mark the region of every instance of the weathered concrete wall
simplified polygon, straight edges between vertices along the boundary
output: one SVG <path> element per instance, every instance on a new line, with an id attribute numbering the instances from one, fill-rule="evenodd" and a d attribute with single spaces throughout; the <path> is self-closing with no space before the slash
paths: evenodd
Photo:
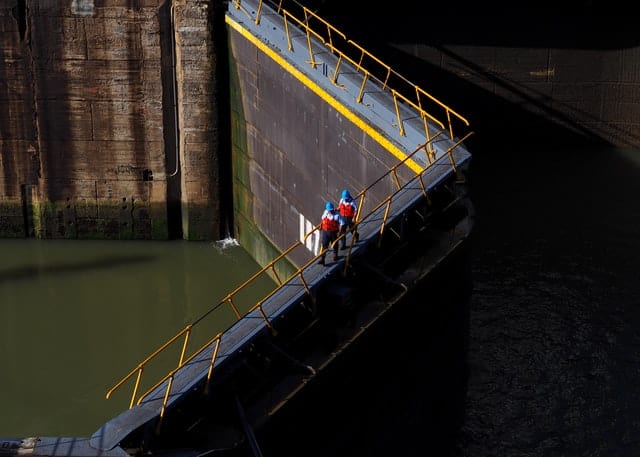
<path id="1" fill-rule="evenodd" d="M 48 238 L 164 239 L 183 235 L 189 239 L 218 239 L 219 231 L 217 140 L 215 90 L 215 62 L 213 52 L 212 16 L 208 1 L 176 1 L 176 38 L 172 39 L 172 2 L 161 0 L 19 0 L 4 2 L 0 9 L 0 103 L 4 108 L 0 115 L 0 236 L 34 236 Z M 177 44 L 175 72 L 173 64 L 173 41 Z"/>
<path id="2" fill-rule="evenodd" d="M 25 47 L 24 38 L 26 33 L 25 19 L 16 8 L 17 2 L 3 6 L 0 10 L 0 37 L 2 57 L 0 61 L 0 132 L 0 163 L 2 172 L 0 176 L 0 190 L 2 197 L 0 201 L 0 234 L 7 236 L 21 236 L 24 232 L 24 219 L 22 207 L 22 183 L 37 183 L 40 172 L 40 155 L 36 139 L 37 135 L 35 109 L 32 104 L 24 102 L 34 98 L 32 85 L 28 83 L 32 79 L 29 61 L 23 57 Z"/>
<path id="3" fill-rule="evenodd" d="M 227 80 L 226 43 L 224 39 L 224 11 L 220 2 L 207 0 L 175 0 L 174 5 L 175 15 L 177 79 L 179 106 L 179 142 L 180 160 L 182 230 L 186 239 L 218 239 L 227 235 L 225 216 L 222 212 L 221 197 L 225 195 L 225 171 L 228 167 L 228 132 L 227 88 L 223 86 Z"/>
<path id="4" fill-rule="evenodd" d="M 165 238 L 167 234 L 165 205 L 166 181 L 150 179 L 152 172 L 163 175 L 164 165 L 162 104 L 157 94 L 162 94 L 160 55 L 160 33 L 157 15 L 158 1 L 139 7 L 96 8 L 85 2 L 86 9 L 77 8 L 77 2 L 28 1 L 14 3 L 1 11 L 3 42 L 10 42 L 12 47 L 3 47 L 2 63 L 7 83 L 0 96 L 8 105 L 17 107 L 2 123 L 2 200 L 4 207 L 1 229 L 4 235 L 21 235 L 23 200 L 21 190 L 25 185 L 31 192 L 31 207 L 36 223 L 26 229 L 29 233 L 41 237 Z"/>

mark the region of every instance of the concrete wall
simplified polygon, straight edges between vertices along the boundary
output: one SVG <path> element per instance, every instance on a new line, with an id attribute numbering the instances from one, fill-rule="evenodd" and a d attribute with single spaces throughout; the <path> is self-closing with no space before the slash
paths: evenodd
<path id="1" fill-rule="evenodd" d="M 212 12 L 207 1 L 175 1 L 176 38 L 172 39 L 172 3 L 159 0 L 8 0 L 0 5 L 0 102 L 3 108 L 0 112 L 0 237 L 29 236 L 48 238 L 162 239 L 183 236 L 189 239 L 217 239 L 221 233 L 219 217 L 217 143 L 215 87 L 216 63 L 213 55 Z M 172 40 L 176 42 L 175 69 Z"/>
<path id="2" fill-rule="evenodd" d="M 143 239 L 217 239 L 232 232 L 249 246 L 261 230 L 265 236 L 256 250 L 277 250 L 299 238 L 301 227 L 317 224 L 325 199 L 336 199 L 343 186 L 358 191 L 386 167 L 372 159 L 378 146 L 290 74 L 243 37 L 231 31 L 228 56 L 223 4 L 209 0 L 6 0 L 0 4 L 0 214 L 0 237 Z M 333 17 L 324 0 L 320 13 L 422 87 L 447 100 L 470 120 L 477 133 L 471 141 L 482 140 L 491 147 L 508 149 L 510 144 L 557 141 L 552 132 L 607 142 L 622 147 L 640 147 L 640 44 L 633 24 L 615 18 L 565 17 L 561 20 L 485 17 L 436 16 L 407 4 L 402 10 L 380 11 L 336 3 Z M 233 218 L 226 214 L 231 167 L 234 173 L 235 211 Z M 228 97 L 232 97 L 232 127 L 227 116 Z M 235 163 L 230 166 L 232 142 Z M 258 258 L 272 258 L 266 251 Z"/>
<path id="3" fill-rule="evenodd" d="M 186 240 L 215 240 L 230 235 L 227 217 L 223 212 L 223 201 L 231 198 L 227 195 L 229 162 L 228 139 L 228 102 L 226 48 L 226 41 L 224 29 L 224 8 L 221 2 L 213 0 L 174 0 L 175 16 L 177 97 L 179 105 L 178 129 L 179 135 L 181 214 L 182 212 L 182 232 Z"/>

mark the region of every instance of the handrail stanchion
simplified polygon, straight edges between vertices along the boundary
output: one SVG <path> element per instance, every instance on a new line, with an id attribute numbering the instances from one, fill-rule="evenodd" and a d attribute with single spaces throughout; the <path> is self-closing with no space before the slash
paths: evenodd
<path id="1" fill-rule="evenodd" d="M 135 385 L 133 390 L 129 408 L 132 408 L 135 402 L 135 398 L 140 385 L 142 373 L 143 373 L 143 368 L 142 365 L 138 371 L 138 375 L 136 379 Z M 107 397 L 108 399 L 108 394 Z"/>
<path id="2" fill-rule="evenodd" d="M 258 309 L 259 312 L 262 316 L 264 320 L 267 327 L 275 334 L 275 330 L 268 317 L 264 311 L 262 306 L 263 304 L 266 300 L 264 298 L 263 300 L 258 302 L 253 308 L 254 309 Z"/>
<path id="3" fill-rule="evenodd" d="M 386 205 L 383 217 L 380 228 L 378 242 L 376 247 L 381 248 L 382 238 L 386 224 L 386 223 L 390 209 L 391 203 L 391 198 L 387 197 L 386 201 Z"/>
<path id="4" fill-rule="evenodd" d="M 258 3 L 258 7 L 257 9 L 255 21 L 254 21 L 256 25 L 259 25 L 260 23 L 261 13 L 263 4 L 263 0 L 259 0 Z"/>
<path id="5" fill-rule="evenodd" d="M 229 303 L 232 309 L 235 314 L 237 319 L 241 319 L 242 315 L 240 313 L 238 309 L 234 303 L 231 294 L 227 296 L 227 297 L 223 302 L 225 301 Z"/>
<path id="6" fill-rule="evenodd" d="M 283 20 L 285 28 L 285 33 L 287 37 L 288 50 L 291 51 L 289 52 L 293 51 L 293 45 L 290 32 L 287 18 L 287 14 L 286 10 L 282 10 L 283 12 Z"/>
<path id="7" fill-rule="evenodd" d="M 211 379 L 215 363 L 221 340 L 221 333 L 219 333 L 216 337 L 216 341 L 214 349 L 212 352 L 211 363 L 210 361 L 209 368 L 207 374 L 207 378 L 206 389 L 208 389 L 210 379 Z"/>
<path id="8" fill-rule="evenodd" d="M 283 283 L 280 277 L 277 272 L 276 268 L 275 267 L 275 263 L 272 263 L 270 268 L 272 272 L 276 279 L 276 283 L 277 281 L 278 285 L 282 285 Z"/>
<path id="9" fill-rule="evenodd" d="M 397 189 L 403 188 L 399 180 L 399 178 L 397 174 L 397 166 L 393 166 L 390 170 L 394 179 Z"/>
<path id="10" fill-rule="evenodd" d="M 423 194 L 429 204 L 431 204 L 430 197 L 426 187 L 423 179 L 426 169 L 420 173 L 419 178 L 420 186 Z"/>
<path id="11" fill-rule="evenodd" d="M 396 115 L 399 130 L 400 136 L 405 136 L 404 126 L 403 123 L 397 99 L 397 92 L 393 89 L 391 89 L 394 104 Z"/>
<path id="12" fill-rule="evenodd" d="M 301 268 L 298 273 L 300 280 L 307 293 L 307 295 L 311 297 L 314 303 L 315 303 L 315 298 L 311 293 L 311 291 L 306 280 L 305 279 L 303 274 L 303 270 Z"/>
<path id="13" fill-rule="evenodd" d="M 156 431 L 157 435 L 159 433 L 162 422 L 168 401 L 171 390 L 172 385 L 173 385 L 174 378 L 175 377 L 171 376 L 168 381 L 167 389 L 166 389 L 161 408 L 159 416 L 158 425 L 157 423 Z"/>
<path id="14" fill-rule="evenodd" d="M 342 62 L 343 56 L 342 54 L 339 54 L 333 74 L 332 78 L 331 79 L 332 84 L 333 84 L 339 87 L 343 87 L 344 86 L 338 84 L 337 81 L 340 67 Z"/>
<path id="15" fill-rule="evenodd" d="M 192 328 L 192 324 L 188 324 L 186 328 L 185 336 L 183 344 L 183 346 L 178 364 L 178 366 L 181 366 L 182 362 L 184 359 L 184 355 L 185 355 Z"/>
<path id="16" fill-rule="evenodd" d="M 468 138 L 475 133 L 473 132 L 468 132 L 463 138 L 459 140 L 453 145 L 445 152 L 448 156 L 450 160 L 452 167 L 453 171 L 457 173 L 457 169 L 453 155 L 453 151 Z"/>
<path id="17" fill-rule="evenodd" d="M 311 66 L 311 67 L 315 69 L 317 65 L 313 52 L 313 48 L 311 38 L 311 31 L 309 28 L 307 24 L 305 27 L 307 42 L 307 44 L 309 52 L 309 62 Z"/>
<path id="18" fill-rule="evenodd" d="M 364 92 L 366 87 L 367 80 L 369 79 L 369 72 L 365 70 L 363 70 L 363 76 L 358 95 L 356 99 L 357 104 L 363 103 L 362 102 L 364 96 Z"/>
<path id="19" fill-rule="evenodd" d="M 155 384 L 142 394 L 140 396 L 137 402 L 139 406 L 145 398 L 149 395 L 163 383 L 175 375 L 176 372 L 181 368 L 192 361 L 195 357 L 201 353 L 216 340 L 220 342 L 223 333 L 218 333 L 215 337 L 211 339 L 192 354 L 189 358 L 184 361 L 182 365 L 172 370 Z M 212 364 L 217 356 L 217 350 L 216 348 L 213 358 Z"/>

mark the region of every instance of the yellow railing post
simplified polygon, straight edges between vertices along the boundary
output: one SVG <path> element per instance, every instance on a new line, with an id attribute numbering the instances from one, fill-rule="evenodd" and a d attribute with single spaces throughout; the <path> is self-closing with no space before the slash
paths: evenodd
<path id="1" fill-rule="evenodd" d="M 263 0 L 259 0 L 258 4 L 258 8 L 256 13 L 255 24 L 258 25 L 260 24 L 261 13 L 263 4 Z"/>
<path id="2" fill-rule="evenodd" d="M 213 352 L 212 350 L 212 355 L 207 374 L 207 379 L 206 388 L 207 392 L 210 384 L 209 382 L 211 379 L 215 363 L 215 362 L 220 344 L 221 339 L 220 338 L 221 334 L 218 334 L 215 345 Z"/>
<path id="3" fill-rule="evenodd" d="M 140 366 L 132 394 L 132 395 L 129 408 L 132 408 L 135 403 L 135 398 L 140 385 L 141 378 L 143 370 L 143 366 Z"/>
<path id="4" fill-rule="evenodd" d="M 192 325 L 193 324 L 189 324 L 185 333 L 185 336 L 178 364 L 179 367 L 181 365 L 184 359 L 184 356 L 186 352 L 191 331 Z"/>

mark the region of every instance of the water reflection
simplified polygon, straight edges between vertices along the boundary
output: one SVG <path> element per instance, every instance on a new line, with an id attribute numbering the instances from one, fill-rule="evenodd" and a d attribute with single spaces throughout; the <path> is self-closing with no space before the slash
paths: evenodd
<path id="1" fill-rule="evenodd" d="M 153 257 L 147 255 L 135 256 L 128 256 L 123 256 L 98 259 L 86 262 L 60 263 L 48 265 L 43 265 L 40 263 L 15 267 L 0 271 L 0 282 L 28 279 L 38 276 L 47 275 L 58 275 L 76 271 L 85 271 L 89 269 L 101 269 L 116 268 L 127 264 L 153 261 Z"/>
<path id="2" fill-rule="evenodd" d="M 0 240 L 3 255 L 0 264 L 0 358 L 3 364 L 0 380 L 0 436 L 89 436 L 107 420 L 116 415 L 128 405 L 130 391 L 107 401 L 104 397 L 109 388 L 159 345 L 219 302 L 221 298 L 260 269 L 242 248 L 233 243 L 73 241 L 63 240 Z M 257 287 L 265 293 L 274 286 L 266 278 Z M 220 319 L 231 319 L 230 313 L 222 313 Z M 222 327 L 230 322 L 215 322 Z"/>
<path id="3" fill-rule="evenodd" d="M 472 193 L 478 214 L 474 256 L 474 292 L 471 315 L 469 392 L 458 455 L 489 456 L 499 455 L 640 456 L 639 442 L 628 437 L 639 436 L 640 386 L 637 382 L 640 350 L 640 280 L 640 239 L 637 228 L 640 221 L 639 151 L 599 148 L 524 150 L 520 148 L 502 156 L 488 157 L 475 162 Z"/>

